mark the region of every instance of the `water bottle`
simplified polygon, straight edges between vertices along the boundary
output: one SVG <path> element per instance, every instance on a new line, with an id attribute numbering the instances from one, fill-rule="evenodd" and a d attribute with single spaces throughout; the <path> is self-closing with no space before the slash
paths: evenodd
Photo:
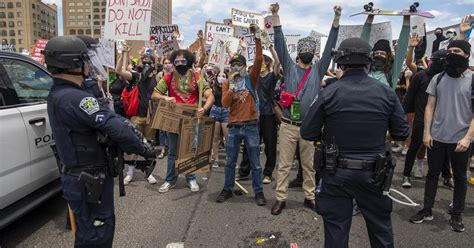
<path id="1" fill-rule="evenodd" d="M 292 121 L 300 121 L 301 116 L 300 113 L 300 104 L 299 100 L 294 100 L 292 103 L 290 110 L 290 117 Z"/>

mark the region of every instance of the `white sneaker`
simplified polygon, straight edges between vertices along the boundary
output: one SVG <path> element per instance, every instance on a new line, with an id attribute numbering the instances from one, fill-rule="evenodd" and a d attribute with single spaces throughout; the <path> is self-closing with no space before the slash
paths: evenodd
<path id="1" fill-rule="evenodd" d="M 411 188 L 412 184 L 411 186 L 411 181 L 409 177 L 404 176 L 403 179 L 402 187 L 405 188 Z"/>
<path id="2" fill-rule="evenodd" d="M 133 179 L 131 175 L 127 175 L 124 179 L 124 185 L 128 185 Z"/>
<path id="3" fill-rule="evenodd" d="M 402 151 L 401 153 L 402 155 L 406 155 L 408 150 L 409 149 L 405 147 Z"/>
<path id="4" fill-rule="evenodd" d="M 270 184 L 271 182 L 271 178 L 268 176 L 264 176 L 263 180 L 262 181 L 263 184 Z"/>
<path id="5" fill-rule="evenodd" d="M 214 161 L 212 165 L 212 168 L 218 168 L 219 166 L 219 165 L 218 161 Z"/>
<path id="6" fill-rule="evenodd" d="M 192 192 L 198 192 L 200 189 L 198 184 L 196 180 L 191 180 L 188 182 L 188 186 Z"/>
<path id="7" fill-rule="evenodd" d="M 157 182 L 156 178 L 152 175 L 150 175 L 147 179 L 150 184 L 156 184 Z"/>
<path id="8" fill-rule="evenodd" d="M 159 191 L 161 193 L 163 193 L 168 192 L 168 191 L 176 186 L 175 184 L 172 184 L 168 182 L 165 182 L 164 184 L 160 186 Z"/>
<path id="9" fill-rule="evenodd" d="M 414 177 L 420 179 L 422 179 L 424 175 L 423 176 L 423 171 L 421 170 L 416 170 L 414 174 Z"/>

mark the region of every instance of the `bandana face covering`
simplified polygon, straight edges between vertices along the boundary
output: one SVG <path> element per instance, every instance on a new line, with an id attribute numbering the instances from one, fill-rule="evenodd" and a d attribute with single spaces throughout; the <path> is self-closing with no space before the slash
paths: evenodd
<path id="1" fill-rule="evenodd" d="M 469 65 L 469 58 L 459 55 L 451 53 L 447 55 L 446 62 L 446 66 L 445 70 L 448 75 L 454 78 L 456 78 L 460 77 L 462 73 L 468 69 Z"/>

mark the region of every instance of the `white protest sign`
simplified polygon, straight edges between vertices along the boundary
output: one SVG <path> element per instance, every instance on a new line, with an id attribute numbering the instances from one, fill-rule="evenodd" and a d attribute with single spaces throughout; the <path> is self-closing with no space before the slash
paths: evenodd
<path id="1" fill-rule="evenodd" d="M 107 67 L 110 68 L 115 68 L 115 42 L 104 39 L 100 39 L 99 45 L 96 50 L 99 58 L 102 63 L 102 65 Z"/>
<path id="2" fill-rule="evenodd" d="M 297 53 L 297 45 L 298 41 L 301 37 L 301 35 L 285 35 L 286 44 L 288 49 L 288 52 L 290 56 L 292 59 L 296 59 Z"/>
<path id="3" fill-rule="evenodd" d="M 425 25 L 424 18 L 420 16 L 412 16 L 410 21 L 411 29 L 411 33 L 416 33 L 420 38 L 425 36 L 426 35 L 425 30 Z"/>
<path id="4" fill-rule="evenodd" d="M 178 25 L 172 24 L 168 25 L 164 25 L 154 26 L 150 27 L 150 35 L 153 37 L 155 46 L 158 47 L 158 45 L 164 43 L 164 42 L 173 40 L 174 34 L 175 32 L 179 32 L 179 30 Z"/>
<path id="5" fill-rule="evenodd" d="M 371 33 L 369 43 L 372 48 L 376 41 L 382 39 L 387 39 L 392 45 L 392 30 L 390 22 L 384 22 L 382 23 L 377 23 L 372 25 Z M 355 37 L 360 38 L 363 27 L 363 25 L 341 25 L 339 29 L 338 37 L 335 48 L 337 49 L 342 41 L 348 38 L 353 38 Z"/>
<path id="6" fill-rule="evenodd" d="M 149 40 L 149 28 L 151 20 L 151 14 L 152 0 L 107 0 L 106 16 L 105 21 L 105 32 L 104 37 L 110 39 L 116 40 L 120 39 L 129 40 Z"/>
<path id="7" fill-rule="evenodd" d="M 312 30 L 310 34 L 310 38 L 311 36 L 316 42 L 316 51 L 317 53 L 321 53 L 323 52 L 322 48 L 323 50 L 322 42 L 322 38 L 327 37 L 327 36 L 316 31 Z"/>
<path id="8" fill-rule="evenodd" d="M 232 25 L 232 19 L 223 19 L 223 24 L 228 25 Z"/>
<path id="9" fill-rule="evenodd" d="M 469 42 L 471 46 L 471 53 L 470 53 L 471 55 L 469 59 L 469 64 L 470 66 L 474 66 L 474 37 L 472 34 L 470 38 L 469 37 Z"/>
<path id="10" fill-rule="evenodd" d="M 245 41 L 246 46 L 246 50 L 245 51 L 242 55 L 246 57 L 248 63 L 252 63 L 254 60 L 256 51 L 254 35 L 250 32 L 249 28 L 241 27 L 242 26 L 238 26 L 234 27 L 234 36 Z M 272 16 L 268 16 L 264 18 L 263 27 L 264 25 L 265 30 L 269 35 L 270 41 L 273 45 L 274 41 L 274 31 L 272 21 Z M 263 47 L 264 49 L 267 47 Z"/>
<path id="11" fill-rule="evenodd" d="M 263 15 L 257 13 L 253 13 L 232 8 L 231 11 L 232 23 L 234 26 L 238 26 L 248 28 L 250 27 L 250 24 L 256 24 L 261 28 L 265 27 L 264 26 L 264 19 Z"/>
<path id="12" fill-rule="evenodd" d="M 231 26 L 219 23 L 210 22 L 206 22 L 206 26 L 205 35 L 206 44 L 212 44 L 213 42 L 213 38 L 215 34 L 221 34 L 229 36 L 232 36 L 234 32 L 234 28 Z"/>
<path id="13" fill-rule="evenodd" d="M 169 54 L 174 51 L 180 49 L 178 42 L 176 39 L 171 39 L 173 40 L 168 40 L 158 44 L 157 49 L 159 53 L 164 55 Z"/>
<path id="14" fill-rule="evenodd" d="M 231 65 L 229 63 L 232 55 L 238 50 L 239 43 L 239 39 L 222 34 L 215 34 L 211 48 L 209 56 L 209 64 L 217 65 L 223 72 L 223 68 L 227 68 Z"/>

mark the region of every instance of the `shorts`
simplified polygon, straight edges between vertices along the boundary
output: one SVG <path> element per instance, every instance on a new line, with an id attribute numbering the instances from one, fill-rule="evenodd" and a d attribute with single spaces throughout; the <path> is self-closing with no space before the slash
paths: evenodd
<path id="1" fill-rule="evenodd" d="M 221 107 L 216 107 L 218 106 L 213 105 L 211 109 L 210 116 L 211 117 L 217 122 L 224 123 L 228 123 L 229 121 L 229 110 L 225 108 Z"/>

